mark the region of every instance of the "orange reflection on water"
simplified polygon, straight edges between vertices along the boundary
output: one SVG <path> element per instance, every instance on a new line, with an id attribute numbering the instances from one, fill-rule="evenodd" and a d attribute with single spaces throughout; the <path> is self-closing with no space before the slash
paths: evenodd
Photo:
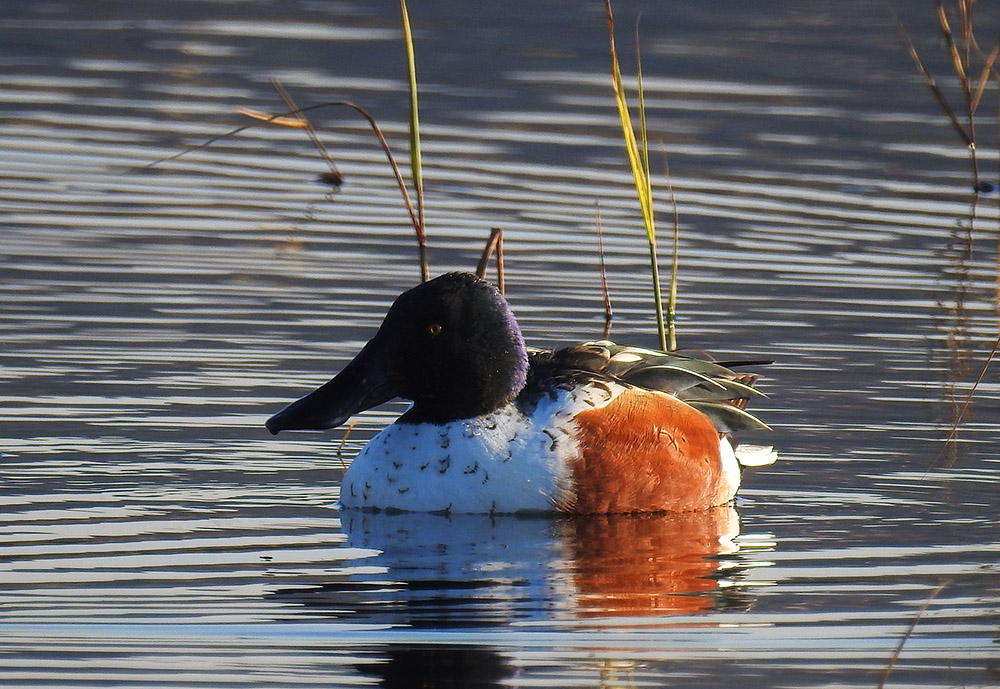
<path id="1" fill-rule="evenodd" d="M 573 561 L 573 580 L 576 590 L 577 614 L 584 616 L 631 615 L 676 615 L 702 613 L 713 609 L 714 603 L 712 592 L 720 587 L 715 577 L 721 565 L 715 556 L 736 551 L 733 539 L 739 535 L 739 516 L 730 505 L 704 511 L 672 514 L 591 516 L 567 521 L 565 527 Z"/>

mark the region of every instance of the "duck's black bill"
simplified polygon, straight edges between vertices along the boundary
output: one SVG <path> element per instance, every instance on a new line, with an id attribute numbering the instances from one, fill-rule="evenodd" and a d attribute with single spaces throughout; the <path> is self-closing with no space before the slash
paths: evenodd
<path id="1" fill-rule="evenodd" d="M 319 388 L 288 406 L 267 420 L 265 426 L 273 434 L 286 430 L 320 430 L 333 428 L 345 422 L 354 414 L 386 402 L 399 396 L 399 386 L 391 372 L 385 350 L 372 341 L 334 378 Z"/>

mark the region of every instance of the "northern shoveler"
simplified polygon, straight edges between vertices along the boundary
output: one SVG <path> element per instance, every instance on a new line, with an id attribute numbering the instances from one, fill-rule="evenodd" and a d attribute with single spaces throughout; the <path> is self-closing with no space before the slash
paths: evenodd
<path id="1" fill-rule="evenodd" d="M 743 410 L 749 397 L 760 394 L 752 386 L 757 376 L 731 371 L 739 362 L 726 364 L 601 342 L 547 351 L 526 348 L 519 326 L 503 296 L 489 283 L 469 273 L 450 273 L 411 288 L 396 299 L 375 336 L 336 377 L 267 420 L 269 431 L 334 428 L 356 413 L 399 397 L 414 402 L 401 417 L 370 440 L 350 465 L 343 479 L 340 498 L 342 507 L 427 512 L 494 513 L 559 511 L 573 513 L 618 513 L 698 510 L 732 501 L 742 478 L 739 464 L 766 464 L 776 458 L 770 447 L 736 452 L 727 437 L 731 431 L 767 426 Z"/>

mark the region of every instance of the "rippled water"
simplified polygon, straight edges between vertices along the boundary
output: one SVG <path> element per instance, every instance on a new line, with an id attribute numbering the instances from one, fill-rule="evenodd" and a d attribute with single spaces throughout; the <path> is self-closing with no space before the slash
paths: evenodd
<path id="1" fill-rule="evenodd" d="M 780 463 L 748 472 L 738 505 L 701 515 L 586 519 L 456 518 L 341 514 L 334 508 L 343 465 L 401 406 L 363 414 L 338 457 L 340 433 L 270 437 L 261 424 L 270 413 L 337 370 L 370 336 L 393 297 L 418 279 L 412 230 L 378 146 L 355 115 L 332 107 L 313 115 L 348 182 L 335 194 L 311 181 L 326 168 L 301 131 L 259 126 L 149 169 L 147 164 L 246 124 L 237 109 L 280 110 L 269 80 L 279 78 L 302 105 L 348 98 L 370 109 L 405 160 L 406 94 L 396 4 L 226 2 L 94 3 L 6 1 L 0 20 L 0 252 L 2 256 L 0 460 L 0 682 L 5 686 L 721 686 L 995 686 L 1000 683 L 998 384 L 989 370 L 953 443 L 944 442 L 997 336 L 997 196 L 984 196 L 972 213 L 967 155 L 916 73 L 880 2 L 666 4 L 642 7 L 643 65 L 656 169 L 668 162 L 681 220 L 680 342 L 721 355 L 771 358 L 758 411 L 776 430 L 751 438 L 780 448 Z M 419 56 L 432 271 L 472 267 L 490 227 L 504 227 L 508 296 L 532 344 L 551 345 L 599 337 L 603 324 L 596 228 L 600 219 L 618 340 L 654 345 L 645 245 L 610 94 L 602 4 L 516 2 L 497 7 L 445 2 L 411 7 Z M 931 6 L 914 5 L 903 14 L 930 66 L 951 89 Z M 997 176 L 996 121 L 980 126 L 983 172 Z M 618 4 L 620 51 L 628 58 L 636 5 Z M 981 42 L 996 36 L 997 10 L 980 2 Z M 670 225 L 666 193 L 658 189 L 663 228 Z M 989 88 L 983 108 L 996 113 L 997 88 Z"/>

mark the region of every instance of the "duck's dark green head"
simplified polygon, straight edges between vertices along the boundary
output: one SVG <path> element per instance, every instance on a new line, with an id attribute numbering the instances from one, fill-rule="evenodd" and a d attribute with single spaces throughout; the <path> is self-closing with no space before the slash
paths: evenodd
<path id="1" fill-rule="evenodd" d="M 392 305 L 376 335 L 335 378 L 270 418 L 265 426 L 273 433 L 285 430 L 333 428 L 345 422 L 351 415 L 398 397 L 414 401 L 403 420 L 439 423 L 486 414 L 511 402 L 525 384 L 528 366 L 526 350 L 520 329 L 505 299 L 493 286 L 470 273 L 450 273 L 417 286 L 400 295 Z"/>

